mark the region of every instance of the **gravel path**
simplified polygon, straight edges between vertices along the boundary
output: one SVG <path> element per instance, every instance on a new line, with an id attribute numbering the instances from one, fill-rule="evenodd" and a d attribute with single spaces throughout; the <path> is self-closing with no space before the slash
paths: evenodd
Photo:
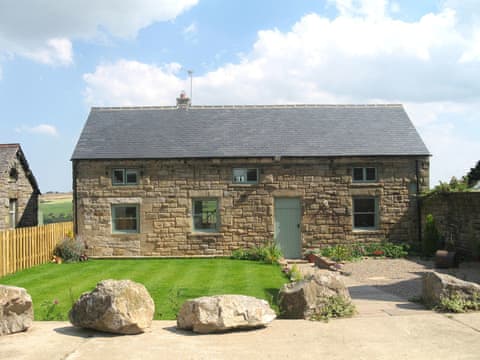
<path id="1" fill-rule="evenodd" d="M 346 263 L 343 269 L 344 273 L 349 273 L 352 280 L 361 284 L 374 286 L 382 290 L 406 299 L 417 298 L 421 296 L 421 280 L 424 273 L 430 271 L 434 271 L 450 274 L 464 280 L 476 282 L 480 284 L 480 262 L 467 262 L 461 263 L 459 268 L 442 270 L 433 268 L 433 262 L 419 259 L 420 258 L 398 259 L 378 259 L 368 258 L 357 262 Z"/>

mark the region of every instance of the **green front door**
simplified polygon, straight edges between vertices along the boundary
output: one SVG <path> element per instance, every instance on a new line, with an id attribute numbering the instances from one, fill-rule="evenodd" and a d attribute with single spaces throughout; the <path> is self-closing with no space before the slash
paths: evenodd
<path id="1" fill-rule="evenodd" d="M 301 258 L 301 234 L 300 230 L 301 218 L 301 213 L 300 198 L 275 198 L 275 207 L 274 211 L 275 221 L 275 242 L 281 249 L 286 259 L 297 259 Z"/>

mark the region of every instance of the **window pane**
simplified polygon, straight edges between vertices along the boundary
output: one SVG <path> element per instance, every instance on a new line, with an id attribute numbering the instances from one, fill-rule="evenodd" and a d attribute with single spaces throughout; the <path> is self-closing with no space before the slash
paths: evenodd
<path id="1" fill-rule="evenodd" d="M 256 168 L 252 168 L 254 169 L 248 169 L 247 172 L 247 181 L 250 182 L 257 182 L 257 174 L 258 172 Z"/>
<path id="2" fill-rule="evenodd" d="M 371 228 L 375 227 L 375 215 L 373 214 L 355 214 L 354 217 L 354 227 L 359 228 L 365 227 L 369 227 Z"/>
<path id="3" fill-rule="evenodd" d="M 124 184 L 124 170 L 122 169 L 114 169 L 113 172 L 113 183 L 116 184 Z"/>
<path id="4" fill-rule="evenodd" d="M 208 200 L 198 199 L 200 200 L 194 200 L 193 205 L 193 209 L 194 211 L 193 216 L 194 230 L 217 230 L 217 209 L 218 203 L 216 199 Z"/>
<path id="5" fill-rule="evenodd" d="M 363 175 L 363 168 L 354 168 L 353 171 L 353 180 L 356 181 L 362 181 L 364 180 Z"/>
<path id="6" fill-rule="evenodd" d="M 376 180 L 376 168 L 366 168 L 366 180 L 371 181 Z"/>
<path id="7" fill-rule="evenodd" d="M 246 169 L 234 169 L 233 172 L 233 181 L 236 183 L 244 183 L 246 180 Z"/>
<path id="8" fill-rule="evenodd" d="M 114 206 L 113 209 L 113 213 L 114 231 L 121 231 L 134 232 L 138 231 L 137 206 Z"/>
<path id="9" fill-rule="evenodd" d="M 126 172 L 126 183 L 129 184 L 137 184 L 137 170 L 133 169 L 127 169 Z"/>
<path id="10" fill-rule="evenodd" d="M 373 198 L 360 198 L 358 199 L 354 199 L 354 213 L 359 213 L 359 212 L 363 213 L 368 212 L 374 213 L 375 211 L 375 199 Z"/>

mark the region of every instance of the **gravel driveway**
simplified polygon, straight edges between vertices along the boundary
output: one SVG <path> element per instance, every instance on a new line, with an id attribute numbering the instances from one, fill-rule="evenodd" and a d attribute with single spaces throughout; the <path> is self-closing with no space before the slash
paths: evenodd
<path id="1" fill-rule="evenodd" d="M 421 296 L 421 280 L 424 273 L 430 271 L 435 271 L 450 274 L 464 280 L 476 282 L 480 284 L 480 262 L 467 262 L 461 263 L 459 268 L 453 269 L 434 269 L 432 261 L 428 261 L 417 258 L 401 259 L 381 259 L 367 258 L 360 261 L 345 264 L 343 271 L 350 274 L 351 279 L 361 284 L 374 286 L 382 290 L 406 299 L 417 298 Z"/>

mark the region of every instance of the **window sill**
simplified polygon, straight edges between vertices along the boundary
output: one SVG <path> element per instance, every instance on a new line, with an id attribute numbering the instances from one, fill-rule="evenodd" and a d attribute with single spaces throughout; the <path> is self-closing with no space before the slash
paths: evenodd
<path id="1" fill-rule="evenodd" d="M 380 187 L 384 184 L 377 182 L 379 181 L 374 181 L 376 182 L 351 182 L 350 186 L 353 187 L 360 187 L 358 188 L 365 187 Z"/>
<path id="2" fill-rule="evenodd" d="M 377 234 L 382 233 L 382 230 L 380 229 L 354 229 L 353 228 L 352 233 L 357 234 Z"/>
<path id="3" fill-rule="evenodd" d="M 117 237 L 124 236 L 133 236 L 142 234 L 139 232 L 112 232 L 111 235 L 114 236 L 119 236 Z"/>
<path id="4" fill-rule="evenodd" d="M 256 183 L 231 183 L 227 186 L 232 187 L 238 187 L 242 188 L 243 187 L 248 187 L 257 186 L 260 184 Z"/>

